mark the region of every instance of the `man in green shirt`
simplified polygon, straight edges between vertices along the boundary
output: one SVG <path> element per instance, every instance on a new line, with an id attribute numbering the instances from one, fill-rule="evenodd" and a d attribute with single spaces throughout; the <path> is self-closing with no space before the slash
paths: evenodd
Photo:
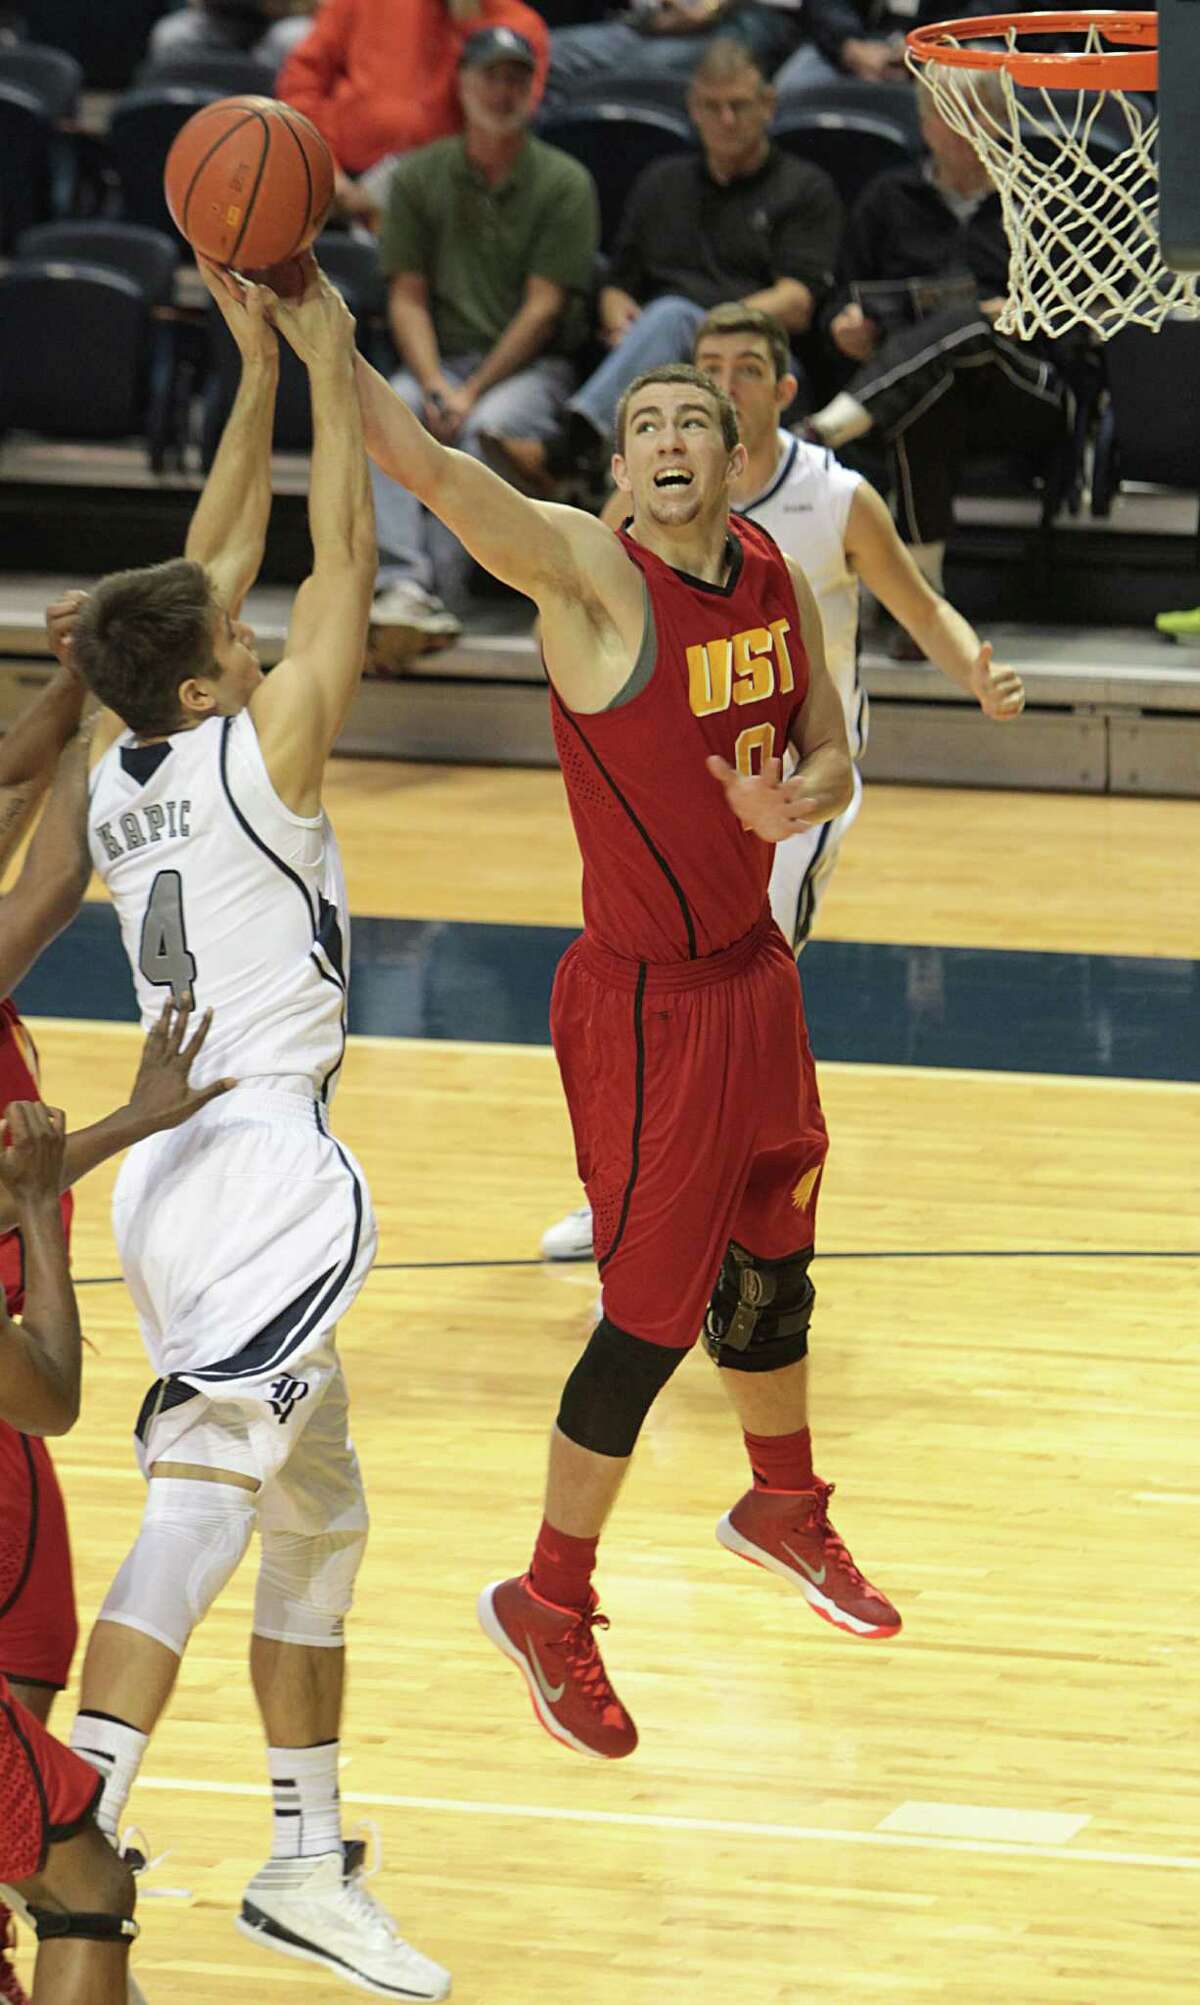
<path id="1" fill-rule="evenodd" d="M 390 281 L 388 319 L 404 368 L 391 380 L 397 392 L 439 440 L 479 457 L 481 432 L 549 437 L 576 378 L 570 357 L 586 334 L 585 304 L 598 245 L 598 205 L 592 177 L 579 163 L 528 133 L 535 59 L 530 42 L 509 27 L 478 30 L 464 45 L 458 73 L 465 131 L 402 156 L 391 179 L 380 243 L 381 264 Z M 457 634 L 472 563 L 462 547 L 411 495 L 372 468 L 381 563 L 372 621 L 377 649 L 388 656 L 445 643 Z"/>

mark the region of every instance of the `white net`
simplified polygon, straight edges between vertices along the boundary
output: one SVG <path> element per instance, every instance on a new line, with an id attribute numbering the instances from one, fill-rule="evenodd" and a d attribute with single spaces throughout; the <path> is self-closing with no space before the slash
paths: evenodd
<path id="1" fill-rule="evenodd" d="M 1008 300 L 996 324 L 998 331 L 1026 338 L 1038 331 L 1056 336 L 1083 324 L 1103 340 L 1131 322 L 1157 330 L 1169 316 L 1200 316 L 1200 275 L 1177 273 L 1164 264 L 1158 239 L 1157 119 L 1152 100 L 1115 90 L 1016 87 L 1005 68 L 968 69 L 909 56 L 910 66 L 928 85 L 944 122 L 969 141 L 987 168 L 1001 200 L 1010 249 Z M 1105 46 L 1095 25 L 1088 31 L 1088 51 L 1103 54 Z M 1019 26 L 1008 29 L 1008 46 L 1015 51 Z"/>

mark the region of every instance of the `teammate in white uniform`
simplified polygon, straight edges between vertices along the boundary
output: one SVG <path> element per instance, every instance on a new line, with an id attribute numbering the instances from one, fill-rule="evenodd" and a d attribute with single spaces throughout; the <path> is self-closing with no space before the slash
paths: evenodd
<path id="1" fill-rule="evenodd" d="M 410 1947 L 362 1883 L 362 1847 L 342 1845 L 337 1787 L 346 1618 L 368 1521 L 334 1331 L 371 1267 L 377 1229 L 360 1167 L 329 1131 L 327 1110 L 344 1053 L 349 931 L 339 854 L 321 803 L 322 772 L 361 674 L 375 562 L 374 522 L 353 372 L 353 321 L 315 267 L 304 302 L 292 307 L 207 269 L 205 277 L 243 354 L 242 384 L 180 561 L 106 578 L 82 607 L 73 638 L 78 669 L 127 726 L 96 767 L 87 822 L 91 856 L 114 901 L 144 1023 L 155 1020 L 165 996 L 213 1012 L 197 1080 L 226 1075 L 239 1083 L 182 1130 L 151 1139 L 130 1152 L 114 1191 L 114 1233 L 156 1377 L 135 1428 L 148 1494 L 141 1532 L 110 1589 L 88 1647 L 73 1744 L 106 1778 L 98 1821 L 113 1834 L 192 1631 L 230 1578 L 257 1528 L 261 1541 L 250 1672 L 266 1733 L 274 1807 L 273 1855 L 247 1886 L 237 1926 L 260 1943 L 318 1963 L 377 1995 L 434 2000 L 449 1995 L 448 1973 Z M 279 347 L 269 314 L 309 368 L 315 434 L 309 508 L 315 567 L 297 598 L 283 661 L 265 680 L 238 612 L 260 565 L 271 498 L 270 451 Z"/>
<path id="2" fill-rule="evenodd" d="M 855 795 L 841 816 L 777 845 L 770 883 L 770 904 L 776 921 L 797 954 L 803 949 L 846 834 L 857 816 L 863 792 L 858 763 L 866 748 L 868 704 L 858 676 L 858 593 L 861 580 L 948 678 L 973 695 L 987 716 L 1001 722 L 1019 715 L 1024 703 L 1024 687 L 1014 669 L 993 665 L 991 647 L 922 576 L 898 536 L 885 502 L 867 481 L 841 464 L 828 449 L 794 437 L 778 425 L 796 393 L 785 332 L 770 316 L 736 302 L 714 309 L 698 329 L 693 358 L 735 404 L 748 457 L 746 470 L 734 491 L 735 507 L 770 533 L 786 555 L 800 563 L 813 587 L 824 625 L 827 663 L 843 701 L 855 775 Z M 559 1261 L 592 1256 L 592 1218 L 584 1206 L 549 1227 L 541 1241 L 542 1256 Z M 619 493 L 606 507 L 606 518 L 619 523 L 626 509 Z"/>

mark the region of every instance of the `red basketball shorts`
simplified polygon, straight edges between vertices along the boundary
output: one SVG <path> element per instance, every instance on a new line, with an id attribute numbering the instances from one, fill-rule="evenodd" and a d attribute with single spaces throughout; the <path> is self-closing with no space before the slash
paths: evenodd
<path id="1" fill-rule="evenodd" d="M 49 1845 L 76 1835 L 98 1805 L 104 1784 L 94 1768 L 55 1738 L 11 1694 L 0 1676 L 0 1882 L 10 1884 L 28 1879 L 43 1869 Z"/>
<path id="2" fill-rule="evenodd" d="M 78 1637 L 69 1541 L 63 1497 L 45 1442 L 22 1434 L 0 1420 L 0 1672 L 16 1680 L 61 1689 L 66 1683 Z"/>
<path id="3" fill-rule="evenodd" d="M 552 1035 L 573 1125 L 578 1166 L 592 1210 L 606 1316 L 617 1327 L 646 1340 L 684 1349 L 695 1341 L 730 1239 L 764 1259 L 781 1259 L 812 1244 L 820 1176 L 828 1146 L 794 961 L 774 922 L 765 919 L 735 947 L 699 962 L 645 965 L 615 957 L 585 938 L 569 947 L 557 971 L 551 1013 Z"/>

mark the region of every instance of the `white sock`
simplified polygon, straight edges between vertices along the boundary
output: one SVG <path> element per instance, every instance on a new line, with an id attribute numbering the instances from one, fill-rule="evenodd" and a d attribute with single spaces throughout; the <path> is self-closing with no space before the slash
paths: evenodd
<path id="1" fill-rule="evenodd" d="M 814 413 L 808 421 L 826 445 L 836 448 L 866 434 L 872 428 L 873 420 L 866 408 L 847 392 L 839 392 L 821 411 Z"/>
<path id="2" fill-rule="evenodd" d="M 340 1743 L 336 1740 L 301 1748 L 268 1747 L 267 1755 L 273 1800 L 272 1858 L 312 1857 L 341 1849 L 341 1837 L 338 1775 Z"/>
<path id="3" fill-rule="evenodd" d="M 104 1780 L 103 1794 L 97 1813 L 97 1823 L 104 1834 L 114 1839 L 149 1741 L 149 1736 L 124 1722 L 106 1714 L 80 1710 L 73 1726 L 70 1739 L 71 1749 L 95 1767 Z"/>
<path id="4" fill-rule="evenodd" d="M 943 567 L 946 544 L 944 540 L 927 543 L 915 543 L 907 546 L 909 554 L 924 578 L 939 595 L 943 590 Z"/>

